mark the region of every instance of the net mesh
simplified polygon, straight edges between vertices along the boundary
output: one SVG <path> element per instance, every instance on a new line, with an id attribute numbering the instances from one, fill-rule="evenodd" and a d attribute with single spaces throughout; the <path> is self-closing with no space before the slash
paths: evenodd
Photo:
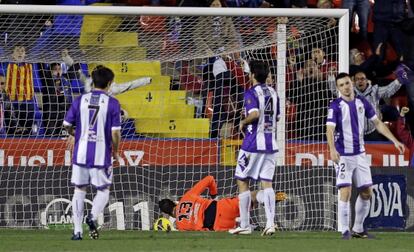
<path id="1" fill-rule="evenodd" d="M 264 17 L 240 17 L 73 15 L 25 15 L 9 13 L 0 15 L 0 59 L 5 86 L 2 90 L 2 120 L 0 146 L 1 185 L 0 200 L 0 226 L 17 227 L 71 227 L 71 204 L 70 175 L 71 150 L 66 146 L 66 135 L 61 126 L 66 111 L 75 97 L 90 90 L 89 74 L 99 63 L 109 67 L 115 72 L 115 81 L 112 93 L 120 101 L 123 111 L 121 154 L 121 167 L 116 169 L 109 206 L 99 221 L 110 228 L 125 229 L 149 229 L 160 214 L 157 203 L 163 197 L 178 198 L 197 181 L 207 174 L 215 175 L 221 196 L 234 196 L 238 191 L 233 178 L 237 154 L 242 140 L 238 128 L 243 109 L 243 93 L 249 87 L 248 62 L 255 59 L 266 61 L 271 68 L 272 78 L 270 85 L 284 85 L 285 130 L 283 141 L 285 166 L 276 167 L 275 190 L 286 192 L 289 198 L 277 204 L 276 222 L 281 229 L 296 230 L 335 229 L 333 172 L 321 166 L 326 164 L 324 157 L 324 119 L 328 102 L 333 96 L 331 87 L 333 74 L 337 71 L 338 51 L 338 28 L 334 19 L 301 17 L 278 18 Z M 286 27 L 286 50 L 278 49 L 278 27 Z M 253 222 L 261 227 L 265 220 L 263 207 L 258 207 L 253 216 Z M 279 74 L 286 78 L 286 83 L 275 84 Z"/>

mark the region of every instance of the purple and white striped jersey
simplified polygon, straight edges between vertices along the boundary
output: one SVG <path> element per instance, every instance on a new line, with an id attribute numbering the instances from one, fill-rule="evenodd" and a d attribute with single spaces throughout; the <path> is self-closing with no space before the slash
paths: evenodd
<path id="1" fill-rule="evenodd" d="M 121 124 L 120 103 L 114 98 L 109 96 L 103 91 L 96 90 L 80 96 L 75 100 L 65 116 L 64 125 L 69 126 L 75 125 L 75 143 L 72 162 L 77 165 L 89 168 L 106 168 L 112 165 L 112 130 L 121 130 Z"/>
<path id="2" fill-rule="evenodd" d="M 348 102 L 340 98 L 338 98 L 332 101 L 328 110 L 327 125 L 334 126 L 335 128 L 335 147 L 340 155 L 347 156 L 356 155 L 365 152 L 364 141 L 363 139 L 364 135 L 364 125 L 365 117 L 372 121 L 377 118 L 374 108 L 372 106 L 364 97 L 357 95 L 354 100 Z"/>
<path id="3" fill-rule="evenodd" d="M 274 153 L 278 151 L 278 147 L 276 141 L 276 124 L 280 116 L 280 108 L 279 99 L 275 90 L 275 89 L 265 84 L 258 84 L 246 91 L 244 95 L 244 103 L 246 116 L 254 111 L 258 111 L 260 114 L 259 119 L 246 126 L 245 137 L 242 144 L 241 149 L 245 151 L 259 153 Z"/>

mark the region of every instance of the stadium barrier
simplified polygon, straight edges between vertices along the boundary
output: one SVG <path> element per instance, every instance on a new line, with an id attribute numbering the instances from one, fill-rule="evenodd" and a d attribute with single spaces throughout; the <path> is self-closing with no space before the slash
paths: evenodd
<path id="1" fill-rule="evenodd" d="M 194 182 L 209 174 L 216 177 L 220 196 L 236 195 L 236 187 L 233 180 L 221 179 L 233 176 L 234 169 L 230 167 L 198 167 L 198 173 L 189 172 L 195 168 L 190 166 L 166 167 L 134 166 L 114 168 L 114 181 L 108 206 L 98 220 L 105 228 L 122 230 L 126 229 L 143 230 L 151 229 L 153 221 L 159 217 L 158 200 L 167 197 L 176 199 L 192 186 Z M 71 228 L 71 197 L 72 189 L 69 183 L 71 168 L 67 166 L 55 167 L 29 167 L 2 167 L 0 174 L 0 227 L 17 228 Z M 332 190 L 334 171 L 325 167 L 306 168 L 294 166 L 277 167 L 275 182 L 276 191 L 283 191 L 287 193 L 288 199 L 276 205 L 276 221 L 281 230 L 336 230 L 336 190 Z M 374 177 L 374 195 L 371 200 L 372 206 L 366 223 L 370 228 L 414 231 L 414 184 L 406 182 L 414 180 L 414 170 L 406 167 L 377 167 L 372 169 Z M 263 208 L 258 208 L 253 215 L 254 222 L 261 226 L 264 222 Z M 91 202 L 87 200 L 85 209 L 90 210 Z M 292 171 L 296 174 L 295 178 L 291 178 Z M 86 198 L 91 200 L 91 193 Z"/>

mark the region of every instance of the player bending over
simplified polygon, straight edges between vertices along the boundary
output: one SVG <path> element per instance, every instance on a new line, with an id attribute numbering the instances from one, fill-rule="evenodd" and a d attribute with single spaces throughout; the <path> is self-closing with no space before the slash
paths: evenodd
<path id="1" fill-rule="evenodd" d="M 177 203 L 176 203 L 169 199 L 162 199 L 159 203 L 160 210 L 164 213 L 172 217 L 176 218 L 176 229 L 180 231 L 226 231 L 236 227 L 236 218 L 239 217 L 239 199 L 236 197 L 229 197 L 218 200 L 213 200 L 217 194 L 217 187 L 213 176 L 206 176 L 183 195 Z M 264 198 L 263 191 L 256 192 L 252 193 L 252 205 L 256 205 L 258 203 L 263 203 Z M 278 193 L 277 197 L 274 196 L 274 200 L 283 200 L 286 198 L 286 194 L 282 193 Z M 199 196 L 208 188 L 211 199 L 209 199 Z"/>
<path id="2" fill-rule="evenodd" d="M 105 67 L 96 68 L 92 73 L 92 77 L 95 88 L 92 92 L 81 95 L 73 102 L 65 117 L 64 126 L 69 134 L 75 137 L 75 142 L 72 160 L 73 165 L 71 181 L 71 184 L 75 186 L 72 202 L 72 209 L 74 229 L 72 240 L 82 240 L 82 224 L 84 208 L 84 202 L 86 194 L 86 186 L 92 184 L 97 190 L 96 196 L 94 197 L 90 214 L 86 218 L 86 223 L 89 227 L 89 234 L 92 239 L 99 239 L 96 220 L 101 213 L 108 202 L 109 196 L 109 189 L 112 182 L 112 155 L 116 161 L 119 157 L 118 151 L 121 136 L 120 107 L 119 102 L 114 98 L 108 95 L 107 92 L 114 78 L 114 73 L 109 69 Z"/>

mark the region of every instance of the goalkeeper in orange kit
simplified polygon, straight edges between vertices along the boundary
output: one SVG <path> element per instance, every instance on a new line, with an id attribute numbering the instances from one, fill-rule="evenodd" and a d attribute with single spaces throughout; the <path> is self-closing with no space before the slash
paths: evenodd
<path id="1" fill-rule="evenodd" d="M 226 231 L 236 227 L 236 218 L 239 217 L 239 201 L 238 197 L 230 197 L 214 200 L 217 194 L 217 186 L 213 176 L 206 176 L 183 195 L 179 201 L 175 202 L 169 199 L 162 199 L 159 203 L 160 210 L 164 213 L 167 214 L 176 219 L 176 229 L 180 231 Z M 256 193 L 252 193 L 252 207 L 263 201 L 263 191 L 259 191 Z M 276 201 L 280 201 L 286 199 L 286 193 L 277 193 L 275 199 Z M 208 188 L 211 199 L 209 199 L 199 196 Z"/>

